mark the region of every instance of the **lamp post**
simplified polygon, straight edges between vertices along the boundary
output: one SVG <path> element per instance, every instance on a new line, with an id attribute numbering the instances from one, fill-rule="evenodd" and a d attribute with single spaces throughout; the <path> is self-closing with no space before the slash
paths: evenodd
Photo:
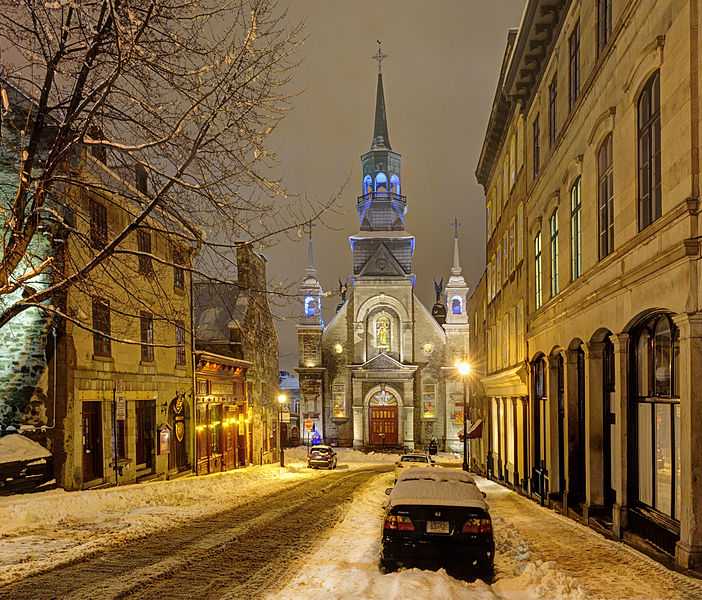
<path id="1" fill-rule="evenodd" d="M 278 442 L 279 444 L 280 466 L 284 468 L 284 454 L 282 432 L 282 425 L 283 423 L 282 418 L 283 408 L 287 401 L 287 397 L 285 393 L 278 394 L 279 412 Z"/>
<path id="2" fill-rule="evenodd" d="M 468 377 L 471 372 L 471 365 L 466 361 L 461 361 L 456 364 L 457 370 L 463 381 L 463 426 L 464 430 L 463 435 L 463 463 L 462 467 L 464 471 L 469 471 L 468 439 L 467 424 L 467 419 L 469 399 Z"/>

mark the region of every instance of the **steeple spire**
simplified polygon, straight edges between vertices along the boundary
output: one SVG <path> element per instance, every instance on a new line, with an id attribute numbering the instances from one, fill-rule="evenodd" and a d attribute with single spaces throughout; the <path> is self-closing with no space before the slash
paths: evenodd
<path id="1" fill-rule="evenodd" d="M 307 251 L 308 259 L 307 273 L 312 275 L 316 274 L 316 270 L 314 262 L 314 253 L 312 233 L 312 224 L 311 221 L 308 225 L 308 247 Z"/>
<path id="2" fill-rule="evenodd" d="M 457 219 L 458 218 L 454 218 L 454 243 L 453 260 L 453 264 L 451 270 L 451 276 L 461 276 L 462 272 L 460 263 L 460 259 L 458 237 L 458 233 L 459 223 Z"/>
<path id="3" fill-rule="evenodd" d="M 378 62 L 378 72 L 376 101 L 375 116 L 373 138 L 371 146 L 372 149 L 382 148 L 391 150 L 387 122 L 384 94 L 382 75 L 382 60 L 388 56 L 383 54 L 381 48 L 381 43 L 378 39 L 378 53 L 372 57 Z"/>

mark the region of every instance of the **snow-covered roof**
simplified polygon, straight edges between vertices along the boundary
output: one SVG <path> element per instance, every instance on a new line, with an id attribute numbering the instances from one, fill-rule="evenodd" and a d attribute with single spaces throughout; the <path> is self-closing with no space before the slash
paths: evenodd
<path id="1" fill-rule="evenodd" d="M 471 476 L 464 472 L 454 469 L 416 468 L 403 472 L 398 478 L 397 484 L 389 496 L 389 502 L 391 507 L 402 505 L 422 505 L 479 508 L 487 511 L 489 508 L 475 482 Z"/>
<path id="2" fill-rule="evenodd" d="M 45 448 L 36 442 L 20 434 L 8 434 L 0 438 L 0 463 L 22 462 L 42 459 L 50 457 L 51 453 Z"/>

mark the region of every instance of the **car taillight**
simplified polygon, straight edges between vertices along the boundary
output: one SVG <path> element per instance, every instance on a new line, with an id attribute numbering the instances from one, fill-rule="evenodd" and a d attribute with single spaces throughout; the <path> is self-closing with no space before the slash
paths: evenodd
<path id="1" fill-rule="evenodd" d="M 482 534 L 491 533 L 492 529 L 490 519 L 480 518 L 471 518 L 466 521 L 463 526 L 462 533 L 467 534 Z"/>
<path id="2" fill-rule="evenodd" d="M 414 525 L 412 521 L 408 516 L 400 515 L 388 515 L 385 520 L 384 525 L 384 529 L 403 531 L 415 531 Z"/>

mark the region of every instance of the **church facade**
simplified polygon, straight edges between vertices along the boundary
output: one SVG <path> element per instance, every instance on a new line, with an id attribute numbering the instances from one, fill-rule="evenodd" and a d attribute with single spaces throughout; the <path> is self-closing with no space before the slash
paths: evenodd
<path id="1" fill-rule="evenodd" d="M 416 279 L 413 270 L 415 239 L 406 229 L 407 198 L 402 193 L 401 156 L 391 148 L 388 131 L 382 75 L 378 73 L 374 129 L 370 150 L 361 156 L 362 170 L 361 194 L 356 203 L 360 230 L 349 238 L 352 255 L 352 275 L 340 289 L 341 301 L 333 318 L 325 325 L 322 314 L 323 290 L 316 273 L 310 240 L 309 265 L 301 285 L 302 313 L 297 326 L 301 401 L 301 420 L 306 426 L 306 435 L 316 430 L 326 443 L 363 448 L 422 448 L 435 436 L 441 448 L 459 450 L 462 446 L 458 434 L 463 428 L 463 382 L 458 378 L 455 367 L 456 361 L 467 359 L 469 343 L 469 324 L 466 312 L 468 289 L 460 268 L 457 233 L 454 239 L 454 262 L 444 295 L 444 305 L 439 294 L 433 311 L 427 310 L 415 293 Z"/>

